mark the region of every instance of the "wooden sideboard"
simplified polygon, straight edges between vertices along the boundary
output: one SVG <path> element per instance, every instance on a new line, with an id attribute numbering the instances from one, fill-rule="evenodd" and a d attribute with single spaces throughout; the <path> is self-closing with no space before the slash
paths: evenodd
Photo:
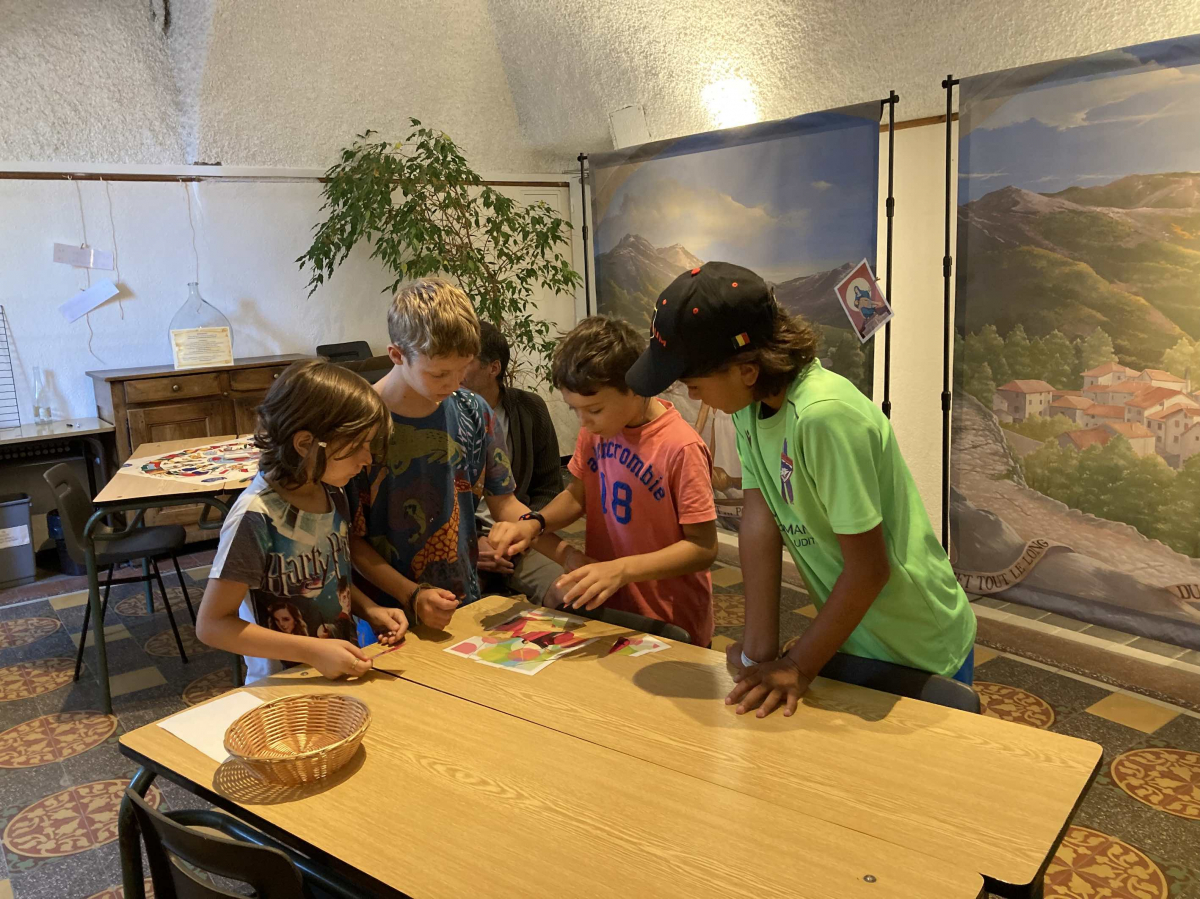
<path id="1" fill-rule="evenodd" d="M 98 417 L 114 425 L 118 466 L 129 458 L 135 448 L 146 443 L 186 439 L 198 439 L 252 433 L 256 426 L 256 409 L 277 377 L 291 362 L 314 357 L 294 354 L 239 359 L 231 366 L 177 370 L 167 365 L 86 372 L 93 381 Z M 178 511 L 169 510 L 152 517 L 160 523 L 183 523 L 189 525 L 196 521 L 196 509 L 181 507 Z"/>

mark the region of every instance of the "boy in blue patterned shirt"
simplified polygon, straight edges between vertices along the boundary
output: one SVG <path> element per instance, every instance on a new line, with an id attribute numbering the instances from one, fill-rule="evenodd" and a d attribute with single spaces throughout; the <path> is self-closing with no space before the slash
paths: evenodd
<path id="1" fill-rule="evenodd" d="M 374 386 L 392 415 L 393 432 L 383 460 L 348 486 L 352 517 L 351 552 L 355 567 L 366 578 L 366 591 L 382 604 L 399 604 L 414 622 L 444 629 L 456 608 L 479 599 L 477 508 L 482 499 L 496 521 L 521 521 L 525 540 L 511 550 L 515 555 L 541 533 L 540 519 L 514 496 L 515 485 L 492 411 L 481 397 L 460 387 L 461 376 L 480 351 L 479 321 L 469 300 L 460 289 L 441 279 L 422 279 L 399 289 L 388 314 L 390 372 Z"/>

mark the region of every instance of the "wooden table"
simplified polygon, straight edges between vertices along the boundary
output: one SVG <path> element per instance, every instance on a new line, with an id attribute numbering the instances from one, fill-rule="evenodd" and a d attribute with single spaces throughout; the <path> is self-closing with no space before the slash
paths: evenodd
<path id="1" fill-rule="evenodd" d="M 636 658 L 606 655 L 612 638 L 562 657 L 533 677 L 496 670 L 443 651 L 459 639 L 483 632 L 528 605 L 513 599 L 487 597 L 456 612 L 448 632 L 415 631 L 400 649 L 379 657 L 375 664 L 404 678 L 691 777 L 920 852 L 986 875 L 989 891 L 1012 895 L 1037 895 L 1045 869 L 1100 761 L 1101 748 L 1095 743 L 818 678 L 793 718 L 738 716 L 722 701 L 733 685 L 721 653 L 673 643 L 670 650 Z M 611 625 L 589 622 L 581 632 L 597 635 L 627 633 Z"/>
<path id="2" fill-rule="evenodd" d="M 91 629 L 97 651 L 98 673 L 105 713 L 112 714 L 112 709 L 104 631 L 101 621 L 99 583 L 96 562 L 96 544 L 102 523 L 111 516 L 120 513 L 135 513 L 122 533 L 134 530 L 147 510 L 175 506 L 199 504 L 205 506 L 199 527 L 209 529 L 219 528 L 220 520 L 206 521 L 207 512 L 215 509 L 222 518 L 228 512 L 229 506 L 226 497 L 244 488 L 249 481 L 228 481 L 209 483 L 173 478 L 151 478 L 126 472 L 141 460 L 161 454 L 237 439 L 236 435 L 149 443 L 137 447 L 129 461 L 123 465 L 94 499 L 95 510 L 85 526 L 85 550 L 89 592 L 90 619 L 98 624 Z M 151 588 L 148 580 L 146 586 L 148 601 Z"/>
<path id="3" fill-rule="evenodd" d="M 121 750 L 153 773 L 161 774 L 362 885 L 371 896 L 404 894 L 421 899 L 572 897 L 715 899 L 735 896 L 840 899 L 976 899 L 983 880 L 966 866 L 937 861 L 926 855 L 556 730 L 402 679 L 376 672 L 354 682 L 329 682 L 308 670 L 284 674 L 245 689 L 265 699 L 296 692 L 345 691 L 369 704 L 373 719 L 358 757 L 328 781 L 297 788 L 270 788 L 248 778 L 235 763 L 221 765 L 155 724 L 121 736 Z M 141 897 L 140 850 L 125 852 L 125 897 Z M 537 681 L 517 674 L 492 670 L 495 678 Z M 134 782 L 144 790 L 150 779 L 140 775 Z M 463 667 L 484 667 L 460 658 Z"/>

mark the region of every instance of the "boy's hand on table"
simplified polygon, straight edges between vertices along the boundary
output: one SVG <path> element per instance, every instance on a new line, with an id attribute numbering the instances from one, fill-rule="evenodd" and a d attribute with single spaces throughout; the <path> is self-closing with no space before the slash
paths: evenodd
<path id="1" fill-rule="evenodd" d="M 377 605 L 366 610 L 363 615 L 376 634 L 378 642 L 383 645 L 394 645 L 403 640 L 409 626 L 408 619 L 402 609 Z"/>
<path id="2" fill-rule="evenodd" d="M 328 678 L 335 679 L 347 676 L 353 677 L 363 675 L 373 667 L 372 662 L 358 646 L 343 640 L 313 638 L 313 644 L 307 653 L 306 662 Z"/>
<path id="3" fill-rule="evenodd" d="M 512 574 L 515 570 L 514 563 L 507 557 L 497 552 L 487 536 L 480 536 L 478 543 L 478 568 L 483 571 L 506 575 Z"/>
<path id="4" fill-rule="evenodd" d="M 591 562 L 564 574 L 557 579 L 554 586 L 560 591 L 564 591 L 562 598 L 564 607 L 594 609 L 600 606 L 628 582 L 626 568 L 624 560 L 619 559 L 605 562 Z"/>
<path id="5" fill-rule="evenodd" d="M 450 623 L 453 613 L 459 607 L 459 601 L 451 591 L 433 587 L 420 590 L 413 599 L 414 608 L 418 621 L 426 626 L 440 630 L 444 630 Z"/>
<path id="6" fill-rule="evenodd" d="M 736 685 L 726 699 L 726 704 L 737 704 L 737 714 L 743 714 L 758 708 L 757 717 L 764 717 L 783 705 L 785 717 L 794 714 L 800 699 L 811 683 L 811 678 L 802 672 L 799 666 L 792 658 L 786 656 L 776 660 L 741 669 L 734 674 Z"/>

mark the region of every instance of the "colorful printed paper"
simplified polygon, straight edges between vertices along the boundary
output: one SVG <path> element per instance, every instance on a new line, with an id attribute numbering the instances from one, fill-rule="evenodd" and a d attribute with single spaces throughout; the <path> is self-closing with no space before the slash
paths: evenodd
<path id="1" fill-rule="evenodd" d="M 237 440 L 185 449 L 150 458 L 132 459 L 122 467 L 122 472 L 157 478 L 174 478 L 209 483 L 231 482 L 235 484 L 249 483 L 257 473 L 260 450 L 248 436 Z"/>
<path id="2" fill-rule="evenodd" d="M 607 655 L 620 655 L 636 657 L 664 650 L 669 648 L 669 644 L 650 635 L 635 635 L 619 638 L 615 643 Z"/>
<path id="3" fill-rule="evenodd" d="M 532 675 L 543 669 L 558 657 L 594 642 L 595 638 L 583 638 L 572 630 L 586 623 L 584 619 L 564 613 L 543 609 L 531 609 L 520 612 L 495 627 L 492 632 L 460 642 L 444 651 L 462 655 L 484 664 Z"/>
<path id="4" fill-rule="evenodd" d="M 865 258 L 836 285 L 835 291 L 842 308 L 861 341 L 865 343 L 885 324 L 894 316 L 886 298 L 882 294 Z"/>

